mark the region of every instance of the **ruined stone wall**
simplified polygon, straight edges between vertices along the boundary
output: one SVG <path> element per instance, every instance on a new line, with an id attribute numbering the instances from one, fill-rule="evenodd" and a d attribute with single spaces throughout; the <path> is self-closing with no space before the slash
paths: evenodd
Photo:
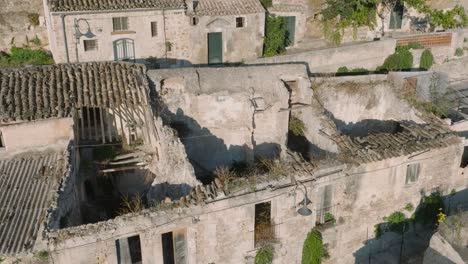
<path id="1" fill-rule="evenodd" d="M 240 61 L 255 59 L 262 56 L 264 31 L 265 13 L 258 13 L 252 14 L 233 16 L 203 16 L 198 18 L 199 20 L 198 24 L 187 28 L 187 32 L 190 32 L 191 47 L 191 56 L 193 64 L 204 64 L 208 63 L 208 33 L 215 32 L 222 32 L 223 62 L 242 62 Z M 244 27 L 236 28 L 236 17 L 244 17 Z M 190 20 L 187 16 L 186 21 Z"/>
<path id="2" fill-rule="evenodd" d="M 78 227 L 66 229 L 51 233 L 51 256 L 55 263 L 117 263 L 115 240 L 135 235 L 140 235 L 143 259 L 143 263 L 162 263 L 162 255 L 161 234 L 182 229 L 186 233 L 187 247 L 186 258 L 188 263 L 253 263 L 256 250 L 254 243 L 254 229 L 255 203 L 271 201 L 271 215 L 275 226 L 274 230 L 278 241 L 275 245 L 275 264 L 286 263 L 300 263 L 303 242 L 308 232 L 313 227 L 315 214 L 306 217 L 298 215 L 295 206 L 303 197 L 300 192 L 294 192 L 294 187 L 288 187 L 275 190 L 265 190 L 224 200 L 184 209 L 175 209 L 164 212 L 147 212 L 137 216 L 126 216 L 105 222 L 89 225 L 84 228 Z M 309 188 L 311 184 L 305 183 Z"/>
<path id="3" fill-rule="evenodd" d="M 41 46 L 46 46 L 48 42 L 46 27 L 41 17 L 39 25 L 33 25 L 28 18 L 28 14 L 35 14 L 42 17 L 44 13 L 43 10 L 42 0 L 0 0 L 0 51 L 8 51 L 12 46 L 21 47 L 25 45 L 34 45 L 27 42 L 32 40 L 37 36 L 41 41 Z"/>
<path id="4" fill-rule="evenodd" d="M 70 118 L 59 118 L 57 119 L 51 119 L 32 122 L 4 125 L 0 126 L 0 130 L 6 146 L 6 151 L 10 153 L 25 151 L 33 149 L 55 145 L 67 146 L 69 141 L 73 139 L 73 120 Z"/>
<path id="5" fill-rule="evenodd" d="M 462 144 L 456 144 L 449 147 L 434 150 L 412 157 L 402 157 L 371 163 L 349 168 L 342 175 L 332 175 L 318 180 L 316 184 L 321 185 L 331 184 L 333 188 L 332 202 L 333 206 L 332 212 L 337 220 L 336 228 L 331 228 L 324 231 L 324 241 L 330 245 L 331 258 L 330 263 L 360 263 L 368 260 L 369 248 L 365 246 L 365 241 L 374 239 L 374 225 L 385 222 L 381 219 L 396 211 L 402 211 L 407 203 L 412 203 L 415 208 L 420 204 L 421 192 L 428 194 L 438 189 L 445 195 L 450 193 L 452 189 L 459 190 L 466 188 L 466 176 L 459 174 L 459 168 L 462 150 Z M 405 184 L 407 165 L 420 163 L 419 181 L 413 184 Z M 377 254 L 388 248 L 389 244 L 386 246 L 378 241 L 372 241 L 372 254 Z M 406 212 L 410 215 L 414 212 Z"/>
<path id="6" fill-rule="evenodd" d="M 253 161 L 254 156 L 272 156 L 283 154 L 286 149 L 289 117 L 289 93 L 284 81 L 297 81 L 299 90 L 307 92 L 299 97 L 295 97 L 291 104 L 301 102 L 308 105 L 310 98 L 310 85 L 304 67 L 299 65 L 272 67 L 247 67 L 200 69 L 189 69 L 149 71 L 148 75 L 156 87 L 156 92 L 161 96 L 163 109 L 159 110 L 169 124 L 178 131 L 179 136 L 184 144 L 189 158 L 193 164 L 207 170 L 212 170 L 218 166 L 227 165 L 235 161 Z"/>
<path id="7" fill-rule="evenodd" d="M 340 130 L 355 130 L 359 129 L 364 130 L 373 125 L 384 125 L 385 121 L 407 121 L 419 123 L 423 122 L 419 113 L 404 101 L 397 97 L 392 84 L 383 80 L 370 82 L 354 77 L 341 77 L 337 78 L 333 78 L 333 81 L 328 82 L 318 79 L 314 80 L 318 88 L 316 89 L 318 97 L 322 103 L 324 108 L 331 113 L 332 118 Z M 321 84 L 321 80 L 326 82 Z"/>

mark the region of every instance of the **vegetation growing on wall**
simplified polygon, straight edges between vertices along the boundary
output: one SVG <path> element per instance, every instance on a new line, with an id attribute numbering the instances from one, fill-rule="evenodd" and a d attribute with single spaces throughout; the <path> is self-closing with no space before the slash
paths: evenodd
<path id="1" fill-rule="evenodd" d="M 319 264 L 323 261 L 322 260 L 326 255 L 326 250 L 323 244 L 323 243 L 321 235 L 318 230 L 314 228 L 309 232 L 305 241 L 304 242 L 302 256 L 302 264 Z"/>
<path id="2" fill-rule="evenodd" d="M 39 24 L 39 14 L 35 13 L 29 13 L 27 16 L 30 24 L 34 26 L 38 26 Z"/>
<path id="3" fill-rule="evenodd" d="M 427 50 L 424 50 L 421 56 L 420 60 L 420 64 L 419 64 L 421 69 L 425 70 L 429 70 L 432 66 L 434 62 L 434 58 L 433 55 L 430 50 L 426 49 Z"/>
<path id="4" fill-rule="evenodd" d="M 257 251 L 257 253 L 255 257 L 255 264 L 271 264 L 273 260 L 274 254 L 274 247 L 271 245 L 267 245 L 262 247 Z"/>
<path id="5" fill-rule="evenodd" d="M 468 18 L 465 12 L 465 10 L 462 6 L 456 5 L 453 9 L 449 10 L 429 10 L 427 12 L 430 17 L 431 23 L 435 26 L 439 26 L 443 28 L 443 29 L 460 28 L 466 27 L 468 24 Z"/>
<path id="6" fill-rule="evenodd" d="M 327 7 L 322 10 L 323 31 L 326 38 L 331 44 L 338 45 L 341 43 L 345 28 L 353 27 L 353 38 L 357 37 L 357 27 L 366 26 L 371 29 L 375 28 L 377 15 L 383 20 L 386 13 L 391 12 L 397 4 L 403 4 L 407 7 L 414 7 L 418 12 L 427 14 L 430 19 L 430 23 L 435 27 L 439 26 L 445 29 L 465 27 L 468 23 L 468 19 L 466 14 L 464 8 L 458 5 L 450 10 L 437 10 L 429 8 L 426 4 L 426 0 L 326 0 Z"/>
<path id="7" fill-rule="evenodd" d="M 289 130 L 293 135 L 298 136 L 304 136 L 304 134 L 306 130 L 305 125 L 302 120 L 301 120 L 296 117 L 292 116 L 290 119 L 289 124 Z"/>
<path id="8" fill-rule="evenodd" d="M 287 24 L 286 18 L 267 15 L 266 20 L 265 28 L 264 51 L 264 56 L 269 57 L 284 53 L 289 43 L 288 37 Z"/>
<path id="9" fill-rule="evenodd" d="M 430 195 L 422 198 L 421 203 L 415 213 L 415 221 L 429 226 L 435 227 L 438 222 L 439 216 L 438 216 L 440 212 L 444 211 L 445 208 L 442 196 L 438 193 L 434 193 Z"/>
<path id="10" fill-rule="evenodd" d="M 13 68 L 22 67 L 26 65 L 49 65 L 54 63 L 52 57 L 45 51 L 40 49 L 20 48 L 14 47 L 10 49 L 10 54 L 4 54 L 3 57 L 0 53 L 0 68 L 9 68 L 9 67 Z"/>

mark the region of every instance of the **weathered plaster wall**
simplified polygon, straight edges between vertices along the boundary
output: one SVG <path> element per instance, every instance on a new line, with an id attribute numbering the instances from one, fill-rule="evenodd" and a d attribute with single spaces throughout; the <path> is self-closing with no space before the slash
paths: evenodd
<path id="1" fill-rule="evenodd" d="M 459 190 L 467 188 L 466 177 L 459 173 L 459 163 L 462 151 L 461 144 L 444 148 L 432 150 L 414 157 L 400 157 L 384 161 L 361 165 L 357 167 L 350 168 L 340 175 L 331 175 L 318 180 L 317 185 L 333 184 L 332 202 L 333 206 L 332 212 L 338 220 L 335 228 L 327 229 L 324 233 L 325 243 L 329 243 L 332 255 L 329 263 L 364 263 L 368 260 L 369 248 L 365 246 L 365 241 L 374 239 L 374 225 L 384 222 L 382 218 L 389 215 L 395 211 L 402 211 L 404 206 L 408 203 L 412 203 L 416 207 L 420 204 L 422 189 L 427 195 L 437 188 L 444 194 L 450 193 L 452 189 Z M 405 184 L 407 164 L 420 163 L 419 181 L 410 185 Z M 388 249 L 384 241 L 372 241 L 372 254 L 377 254 Z"/>
<path id="2" fill-rule="evenodd" d="M 275 232 L 279 242 L 275 246 L 275 264 L 286 263 L 300 263 L 303 242 L 308 232 L 314 226 L 314 214 L 306 217 L 297 215 L 295 205 L 303 198 L 301 193 L 297 197 L 288 195 L 295 187 L 288 187 L 272 191 L 266 190 L 187 209 L 177 209 L 171 210 L 166 213 L 148 212 L 136 217 L 127 216 L 96 224 L 90 225 L 85 230 L 78 227 L 59 231 L 57 235 L 57 243 L 51 243 L 51 255 L 55 263 L 116 263 L 117 259 L 115 247 L 115 240 L 121 238 L 139 234 L 141 240 L 143 259 L 143 263 L 162 263 L 162 255 L 161 234 L 172 231 L 181 230 L 186 230 L 186 235 L 188 247 L 187 256 L 188 263 L 253 263 L 253 258 L 256 250 L 254 246 L 254 226 L 255 204 L 261 202 L 271 201 L 272 211 L 272 218 L 275 224 Z"/>
<path id="3" fill-rule="evenodd" d="M 349 45 L 333 48 L 318 50 L 287 55 L 282 55 L 269 58 L 264 58 L 247 62 L 248 64 L 289 63 L 304 63 L 308 64 L 310 73 L 317 73 L 336 72 L 340 67 L 345 66 L 349 68 L 365 68 L 369 70 L 373 70 L 377 67 L 382 65 L 385 59 L 395 51 L 396 43 L 397 42 L 393 39 L 384 40 L 365 43 Z"/>
<path id="4" fill-rule="evenodd" d="M 191 62 L 194 64 L 204 64 L 208 63 L 208 33 L 215 32 L 222 32 L 223 62 L 240 62 L 244 60 L 248 60 L 255 59 L 262 56 L 265 18 L 265 13 L 258 13 L 252 14 L 233 16 L 204 16 L 198 17 L 199 21 L 197 25 L 188 27 L 186 32 L 190 32 L 191 46 L 187 49 L 191 51 Z M 244 17 L 244 27 L 240 28 L 236 28 L 236 17 Z M 189 17 L 184 18 L 188 24 Z"/>
<path id="5" fill-rule="evenodd" d="M 71 62 L 76 62 L 76 43 L 74 23 L 75 19 L 85 19 L 89 24 L 90 30 L 92 34 L 90 37 L 86 36 L 81 37 L 78 47 L 79 58 L 81 62 L 94 61 L 110 61 L 114 60 L 114 49 L 113 42 L 119 39 L 130 39 L 134 40 L 135 55 L 136 59 L 153 57 L 158 58 L 166 58 L 166 42 L 172 43 L 171 47 L 171 51 L 167 53 L 167 58 L 185 59 L 189 57 L 188 21 L 183 10 L 150 11 L 115 12 L 111 13 L 107 12 L 75 14 L 72 13 L 65 16 L 65 28 L 68 46 L 68 50 Z M 62 63 L 66 61 L 65 43 L 62 28 L 62 21 L 60 15 L 56 13 L 49 13 L 46 6 L 46 18 L 49 24 L 49 37 L 51 41 L 50 47 L 56 62 Z M 128 17 L 129 30 L 124 32 L 113 32 L 113 17 Z M 85 51 L 83 41 L 87 39 L 97 39 L 99 49 L 91 51 Z M 151 22 L 157 22 L 157 36 L 152 37 L 151 30 Z M 82 28 L 82 33 L 86 33 L 87 27 L 85 22 L 81 22 Z"/>
<path id="6" fill-rule="evenodd" d="M 3 136 L 5 143 L 7 152 L 11 153 L 30 150 L 32 149 L 54 145 L 68 146 L 69 141 L 73 139 L 73 120 L 70 118 L 61 118 L 57 119 L 53 119 L 31 122 L 6 125 L 0 126 L 0 130 Z"/>

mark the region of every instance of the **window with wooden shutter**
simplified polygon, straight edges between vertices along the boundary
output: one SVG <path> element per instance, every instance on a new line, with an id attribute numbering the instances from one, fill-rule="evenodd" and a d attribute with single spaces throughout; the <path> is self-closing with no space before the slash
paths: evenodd
<path id="1" fill-rule="evenodd" d="M 142 262 L 141 245 L 139 234 L 131 237 L 119 239 L 115 241 L 116 248 L 117 252 L 117 258 L 118 264 L 138 264 Z"/>
<path id="2" fill-rule="evenodd" d="M 124 31 L 129 29 L 128 21 L 128 17 L 116 17 L 114 18 L 113 19 L 113 31 Z"/>
<path id="3" fill-rule="evenodd" d="M 179 230 L 172 232 L 165 233 L 161 235 L 162 240 L 163 258 L 163 264 L 188 264 L 187 257 L 187 246 L 186 229 L 183 230 Z"/>
<path id="4" fill-rule="evenodd" d="M 84 40 L 83 42 L 84 46 L 84 50 L 86 51 L 90 51 L 97 50 L 98 48 L 97 44 L 97 40 Z"/>
<path id="5" fill-rule="evenodd" d="M 243 17 L 236 17 L 236 26 L 237 28 L 241 28 L 245 26 L 244 23 L 245 25 L 245 18 Z"/>
<path id="6" fill-rule="evenodd" d="M 158 34 L 157 22 L 151 22 L 151 33 L 152 37 L 156 37 Z"/>
<path id="7" fill-rule="evenodd" d="M 408 185 L 409 184 L 411 184 L 417 182 L 419 177 L 420 165 L 421 164 L 417 163 L 415 164 L 411 164 L 407 166 L 406 179 L 405 183 Z"/>

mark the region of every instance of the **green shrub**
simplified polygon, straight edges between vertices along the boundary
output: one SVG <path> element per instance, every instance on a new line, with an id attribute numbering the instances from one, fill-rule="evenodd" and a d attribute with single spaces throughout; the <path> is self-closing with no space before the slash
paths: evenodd
<path id="1" fill-rule="evenodd" d="M 11 50 L 10 60 L 17 62 L 20 62 L 26 64 L 40 65 L 44 65 L 53 64 L 53 60 L 49 54 L 43 50 L 35 50 L 26 48 L 22 48 L 13 47 Z"/>
<path id="2" fill-rule="evenodd" d="M 305 125 L 302 120 L 299 119 L 293 116 L 292 116 L 289 122 L 289 129 L 292 133 L 293 135 L 298 136 L 304 136 L 304 134 L 306 130 Z"/>
<path id="3" fill-rule="evenodd" d="M 414 210 L 414 207 L 412 203 L 407 203 L 404 208 L 406 210 L 410 212 Z"/>
<path id="4" fill-rule="evenodd" d="M 260 0 L 260 1 L 264 8 L 267 8 L 272 7 L 272 0 Z"/>
<path id="5" fill-rule="evenodd" d="M 412 68 L 413 62 L 413 56 L 409 50 L 405 49 L 397 49 L 397 51 L 393 54 L 389 56 L 385 59 L 384 63 L 382 66 L 378 67 L 378 71 L 397 71 L 408 70 Z"/>
<path id="6" fill-rule="evenodd" d="M 375 238 L 378 239 L 382 236 L 383 233 L 381 229 L 380 224 L 376 224 L 375 226 L 374 224 L 374 230 Z"/>
<path id="7" fill-rule="evenodd" d="M 273 260 L 274 253 L 274 249 L 272 245 L 266 245 L 258 250 L 256 255 L 255 258 L 255 264 L 271 264 Z"/>
<path id="8" fill-rule="evenodd" d="M 434 227 L 436 226 L 438 220 L 438 216 L 439 212 L 444 210 L 445 208 L 442 196 L 438 193 L 434 193 L 429 196 L 423 197 L 421 203 L 419 207 L 415 213 L 415 221 L 421 223 L 425 225 L 430 225 Z"/>
<path id="9" fill-rule="evenodd" d="M 432 66 L 434 62 L 434 58 L 433 55 L 430 50 L 426 49 L 427 50 L 424 50 L 421 56 L 420 61 L 420 68 L 425 70 L 429 70 Z"/>
<path id="10" fill-rule="evenodd" d="M 49 252 L 45 250 L 42 250 L 36 253 L 36 257 L 40 260 L 45 261 L 49 259 Z"/>
<path id="11" fill-rule="evenodd" d="M 398 233 L 403 234 L 404 231 L 407 230 L 406 226 L 408 221 L 404 213 L 397 211 L 388 216 L 389 217 L 384 217 L 384 220 L 388 222 L 389 227 L 388 225 L 390 231 Z"/>
<path id="12" fill-rule="evenodd" d="M 35 13 L 29 13 L 27 16 L 30 24 L 34 26 L 38 26 L 39 24 L 39 14 Z"/>
<path id="13" fill-rule="evenodd" d="M 368 70 L 364 68 L 355 68 L 351 70 L 351 73 L 369 73 L 369 70 Z"/>
<path id="14" fill-rule="evenodd" d="M 460 57 L 464 55 L 464 50 L 461 48 L 457 48 L 455 52 L 455 56 Z"/>
<path id="15" fill-rule="evenodd" d="M 322 259 L 325 255 L 325 250 L 322 239 L 321 234 L 314 228 L 309 232 L 305 241 L 304 242 L 302 256 L 302 264 L 320 264 L 322 261 Z"/>
<path id="16" fill-rule="evenodd" d="M 30 41 L 30 42 L 36 46 L 40 46 L 42 43 L 40 39 L 39 39 L 37 35 L 35 38 Z"/>
<path id="17" fill-rule="evenodd" d="M 338 68 L 337 72 L 338 74 L 343 73 L 348 73 L 349 71 L 349 69 L 345 66 L 341 66 L 343 67 Z"/>
<path id="18" fill-rule="evenodd" d="M 405 45 L 410 49 L 422 49 L 425 47 L 418 42 L 411 42 L 409 43 L 407 44 L 409 45 Z"/>
<path id="19" fill-rule="evenodd" d="M 286 18 L 282 17 L 278 17 L 267 15 L 266 20 L 265 30 L 264 53 L 264 57 L 269 57 L 277 55 L 285 52 L 287 47 L 289 43 Z"/>
<path id="20" fill-rule="evenodd" d="M 324 215 L 324 219 L 325 223 L 330 223 L 334 224 L 336 223 L 336 219 L 335 219 L 334 215 L 328 212 Z"/>

